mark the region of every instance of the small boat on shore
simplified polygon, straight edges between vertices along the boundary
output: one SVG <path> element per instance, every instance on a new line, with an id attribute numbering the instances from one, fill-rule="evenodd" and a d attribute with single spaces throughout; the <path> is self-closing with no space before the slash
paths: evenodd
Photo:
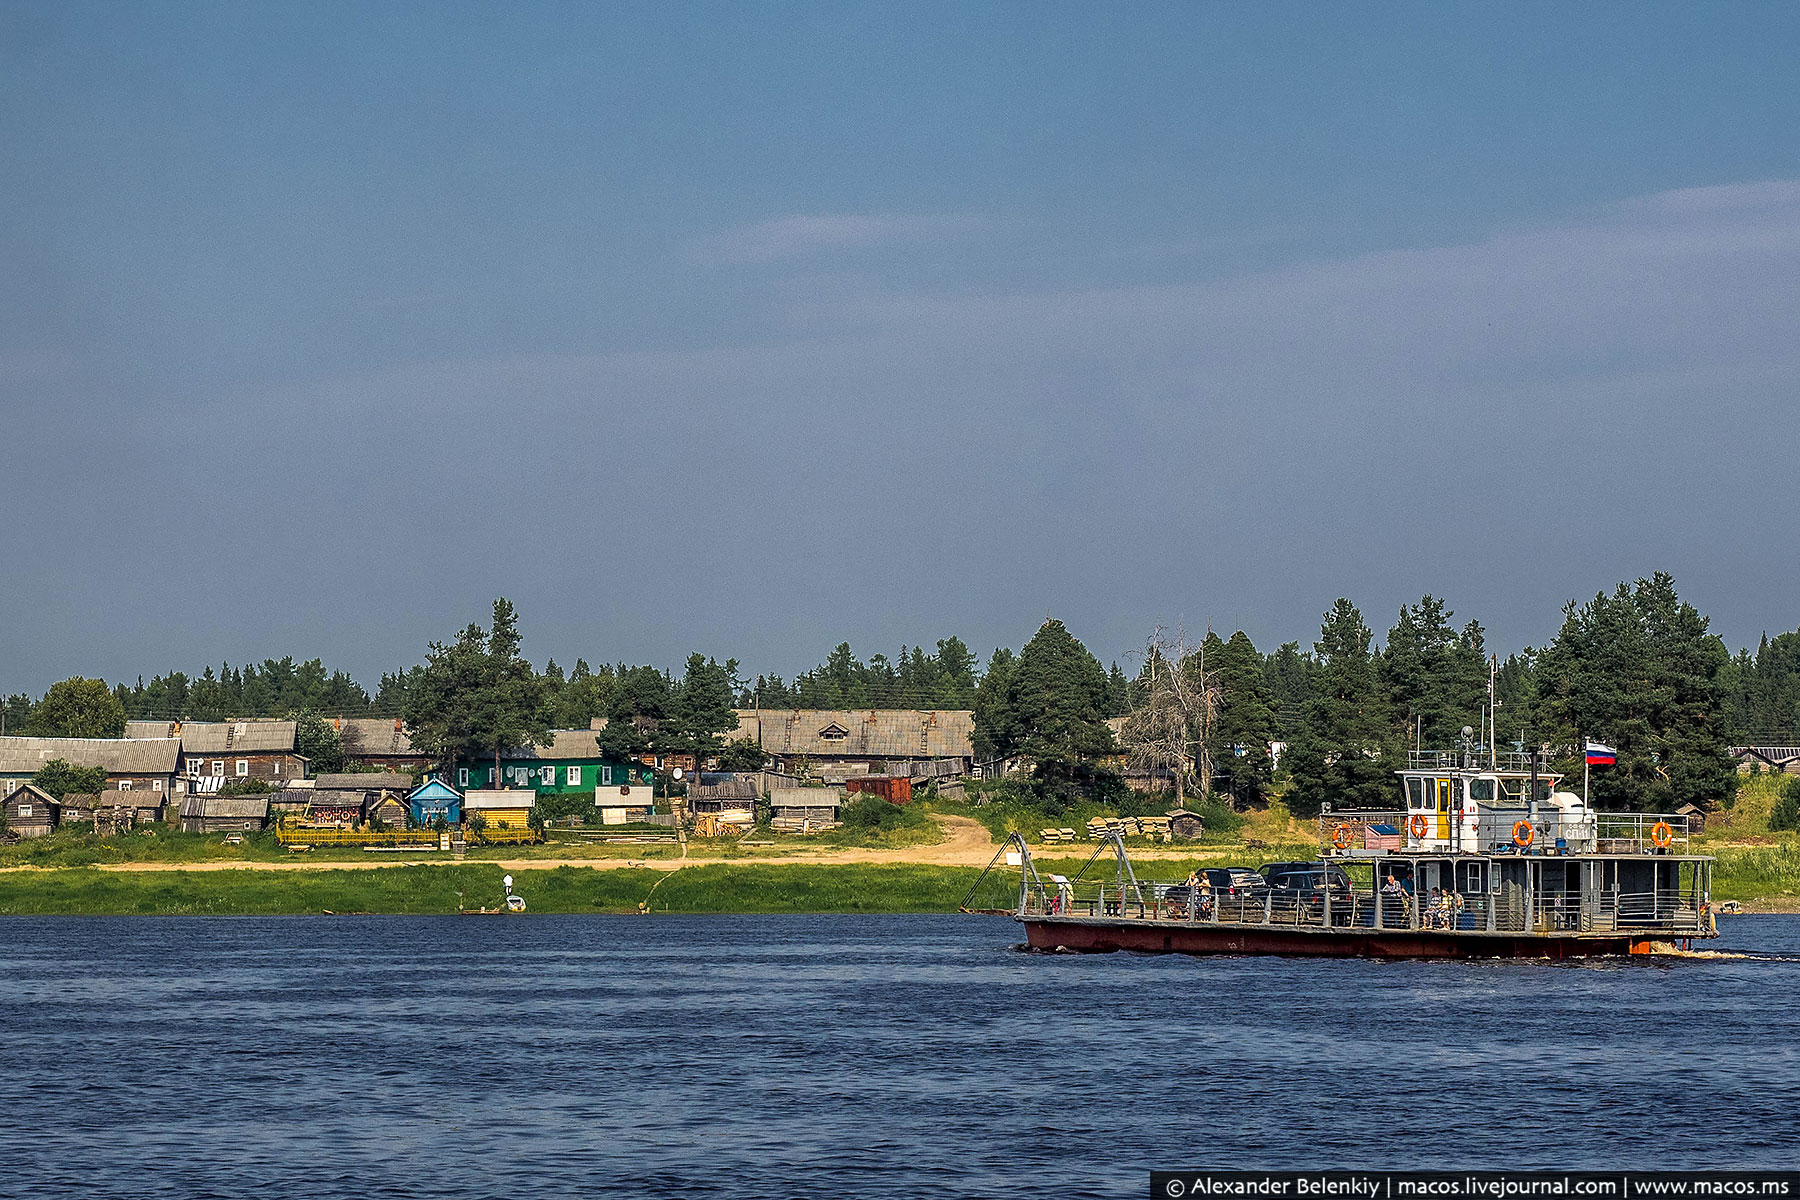
<path id="1" fill-rule="evenodd" d="M 1024 926 L 1029 946 L 1046 950 L 1396 958 L 1561 958 L 1656 953 L 1718 936 L 1711 900 L 1711 857 L 1689 853 L 1685 818 L 1670 814 L 1597 813 L 1522 756 L 1491 755 L 1485 764 L 1472 765 L 1467 754 L 1418 754 L 1400 774 L 1405 810 L 1325 812 L 1320 819 L 1323 858 L 1298 873 L 1310 886 L 1238 889 L 1215 894 L 1209 886 L 1140 881 L 1119 835 L 1102 842 L 1077 877 L 1039 877 L 1023 839 L 1015 834 L 1001 852 L 1022 871 L 1015 918 Z M 1110 844 L 1116 861 L 1111 881 L 1086 875 Z"/>

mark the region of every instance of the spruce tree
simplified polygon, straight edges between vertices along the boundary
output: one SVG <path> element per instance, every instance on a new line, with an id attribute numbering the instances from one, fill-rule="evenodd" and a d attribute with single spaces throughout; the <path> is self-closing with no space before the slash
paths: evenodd
<path id="1" fill-rule="evenodd" d="M 1216 672 L 1221 698 L 1213 732 L 1211 757 L 1218 787 L 1230 795 L 1236 808 L 1261 804 L 1270 790 L 1273 768 L 1269 744 L 1277 738 L 1278 726 L 1265 679 L 1263 659 L 1243 630 L 1222 642 L 1209 632 L 1205 659 L 1209 671 Z"/>
<path id="2" fill-rule="evenodd" d="M 1372 634 L 1355 606 L 1341 597 L 1325 616 L 1315 651 L 1317 665 L 1303 727 L 1286 752 L 1294 784 L 1289 803 L 1296 815 L 1315 816 L 1326 803 L 1339 808 L 1371 808 L 1393 803 L 1397 786 L 1391 729 L 1370 649 Z"/>

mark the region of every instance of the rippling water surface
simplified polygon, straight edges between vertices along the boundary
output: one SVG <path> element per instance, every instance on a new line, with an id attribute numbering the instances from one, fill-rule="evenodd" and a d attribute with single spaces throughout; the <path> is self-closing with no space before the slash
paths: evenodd
<path id="1" fill-rule="evenodd" d="M 1023 953 L 1010 920 L 978 917 L 528 917 L 518 918 L 10 918 L 0 921 L 0 1193 L 84 1196 L 561 1196 L 1144 1195 L 1150 1167 L 1793 1166 L 1800 1152 L 1800 1060 L 1789 1015 L 1800 976 L 1800 917 L 1730 918 L 1718 948 L 1770 955 L 1576 965 L 1045 955 Z"/>

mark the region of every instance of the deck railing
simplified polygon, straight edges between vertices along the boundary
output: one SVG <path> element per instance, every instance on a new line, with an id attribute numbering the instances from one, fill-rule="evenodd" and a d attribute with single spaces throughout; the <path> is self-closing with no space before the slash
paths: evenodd
<path id="1" fill-rule="evenodd" d="M 1360 891 L 1347 895 L 1269 890 L 1231 895 L 1201 893 L 1196 904 L 1185 885 L 1158 883 L 1044 883 L 1040 888 L 1026 888 L 1019 915 L 1051 915 L 1223 925 L 1442 931 L 1452 933 L 1596 933 L 1640 931 L 1680 936 L 1705 933 L 1709 917 L 1694 888 L 1633 892 L 1607 891 L 1593 895 L 1585 905 L 1577 894 L 1539 893 L 1528 904 L 1522 889 L 1448 895 L 1440 904 L 1421 903 L 1411 894 Z"/>
<path id="2" fill-rule="evenodd" d="M 1477 809 L 1475 844 L 1460 846 L 1464 852 L 1550 854 L 1560 852 L 1645 854 L 1654 852 L 1686 853 L 1691 845 L 1686 818 L 1678 814 L 1638 813 L 1591 813 L 1574 818 L 1549 805 L 1540 805 L 1534 821 L 1528 808 L 1480 804 Z M 1428 834 L 1422 839 L 1411 836 L 1409 813 L 1393 810 L 1328 811 L 1317 818 L 1321 845 L 1332 851 L 1420 850 L 1428 846 L 1436 853 L 1454 840 L 1439 834 L 1439 820 L 1452 821 L 1453 817 L 1428 814 Z M 1520 823 L 1531 826 L 1527 841 L 1521 846 L 1517 841 Z M 1390 826 L 1399 836 L 1375 833 L 1374 826 Z"/>

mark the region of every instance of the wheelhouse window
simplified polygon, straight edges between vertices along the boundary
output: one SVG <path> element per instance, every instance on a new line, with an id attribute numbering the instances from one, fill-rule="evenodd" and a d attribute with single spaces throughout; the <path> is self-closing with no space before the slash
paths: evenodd
<path id="1" fill-rule="evenodd" d="M 1472 801 L 1483 803 L 1491 803 L 1495 795 L 1495 779 L 1483 777 L 1469 780 L 1468 785 L 1468 798 Z"/>

